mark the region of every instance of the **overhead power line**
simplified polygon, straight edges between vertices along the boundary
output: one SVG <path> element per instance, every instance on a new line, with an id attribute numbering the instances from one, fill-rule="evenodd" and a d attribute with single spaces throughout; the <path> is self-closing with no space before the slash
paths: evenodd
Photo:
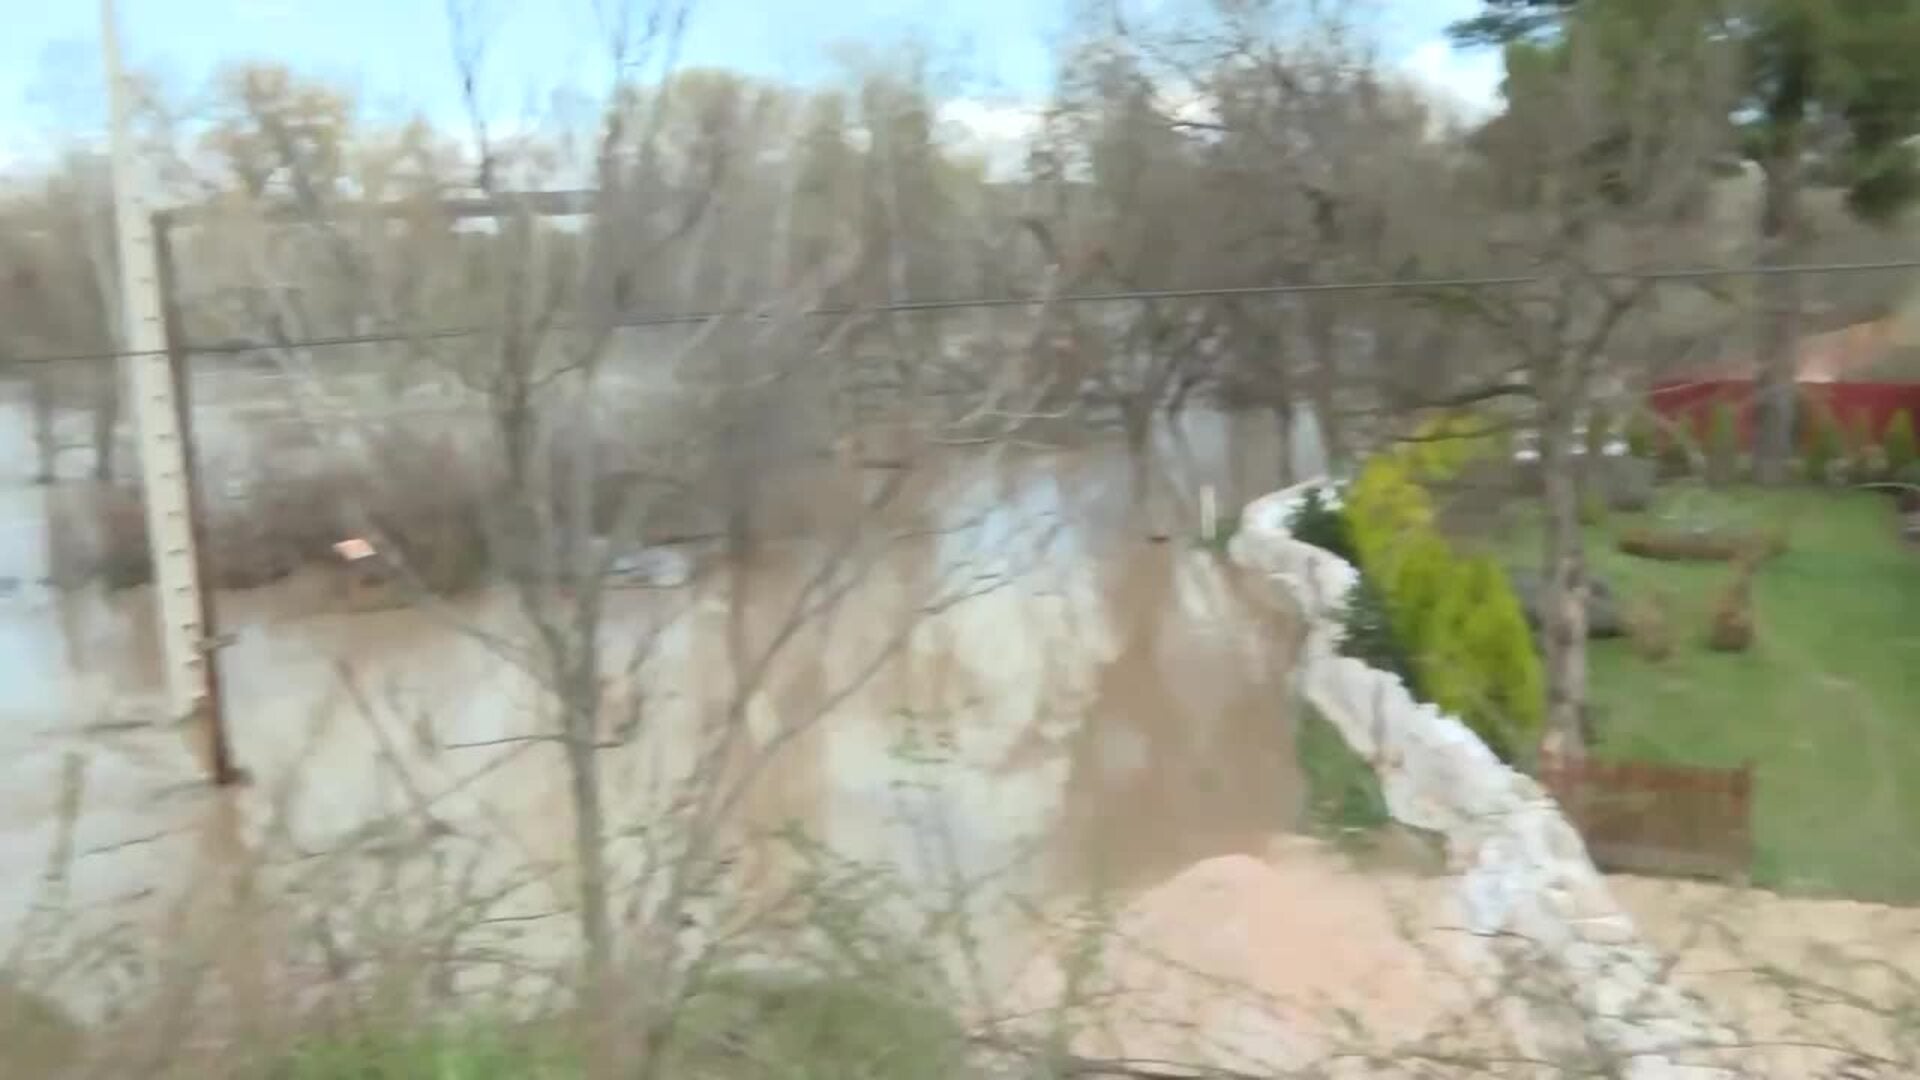
<path id="1" fill-rule="evenodd" d="M 1549 280 L 1540 274 L 1437 278 L 1397 278 L 1317 283 L 1295 282 L 1245 286 L 1148 289 L 1064 294 L 1047 300 L 1033 296 L 943 298 L 862 305 L 821 306 L 803 310 L 786 317 L 821 318 L 876 314 L 995 309 L 1035 306 L 1044 302 L 1078 305 L 1145 301 L 1373 292 L 1432 291 L 1517 287 Z M 1920 258 L 1885 261 L 1764 265 L 1744 267 L 1687 267 L 1595 273 L 1588 277 L 1617 281 L 1675 281 L 1777 276 L 1786 274 L 1817 275 L 1920 269 Z M 446 340 L 483 335 L 499 328 L 494 323 L 459 326 L 309 337 L 272 343 L 232 342 L 189 345 L 187 352 L 202 354 L 235 354 L 271 348 L 324 348 L 406 341 Z M 775 318 L 764 308 L 744 308 L 628 316 L 613 321 L 616 328 L 642 328 L 700 324 L 718 320 Z M 12 363 L 25 364 L 101 361 L 162 354 L 163 350 L 122 350 L 10 358 Z"/>

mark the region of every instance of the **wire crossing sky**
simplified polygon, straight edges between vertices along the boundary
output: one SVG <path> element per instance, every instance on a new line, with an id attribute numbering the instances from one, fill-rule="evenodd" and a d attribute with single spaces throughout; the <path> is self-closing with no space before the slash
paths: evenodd
<path id="1" fill-rule="evenodd" d="M 1292 294 L 1435 291 L 1516 287 L 1546 281 L 1539 274 L 1448 278 L 1374 279 L 1324 283 L 1279 283 L 1254 286 L 1116 291 L 1063 294 L 1052 298 L 1053 304 L 1092 304 L 1137 301 L 1275 296 Z M 1588 275 L 1602 280 L 1675 281 L 1774 276 L 1785 274 L 1819 275 L 1920 269 L 1920 258 L 1893 261 L 1766 265 L 1743 267 L 1677 267 Z M 318 348 L 405 341 L 441 340 L 482 335 L 495 328 L 488 325 L 469 325 L 247 343 L 189 344 L 187 352 L 210 354 L 236 353 L 271 347 Z M 815 307 L 795 313 L 798 317 L 845 317 L 854 315 L 1025 307 L 1043 302 L 1033 295 L 913 300 L 862 306 Z M 617 319 L 612 324 L 623 329 L 697 324 L 719 320 L 774 317 L 765 309 L 751 308 L 639 315 Z M 122 351 L 14 357 L 13 364 L 84 362 L 157 355 L 160 351 Z"/>

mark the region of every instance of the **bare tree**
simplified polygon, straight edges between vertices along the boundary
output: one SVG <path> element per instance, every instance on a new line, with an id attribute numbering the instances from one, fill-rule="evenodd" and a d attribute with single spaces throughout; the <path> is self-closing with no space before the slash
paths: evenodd
<path id="1" fill-rule="evenodd" d="M 1167 110 L 1138 124 L 1161 140 L 1158 160 L 1179 163 L 1184 186 L 1204 193 L 1199 203 L 1137 201 L 1123 216 L 1163 265 L 1180 265 L 1180 246 L 1198 236 L 1210 256 L 1199 278 L 1248 285 L 1291 279 L 1301 284 L 1529 273 L 1533 282 L 1513 288 L 1424 291 L 1306 295 L 1201 308 L 1185 341 L 1145 335 L 1160 365 L 1176 364 L 1179 348 L 1216 338 L 1228 347 L 1215 372 L 1234 393 L 1263 395 L 1278 406 L 1309 400 L 1337 461 L 1353 449 L 1356 422 L 1377 419 L 1375 438 L 1406 436 L 1409 416 L 1474 406 L 1499 430 L 1527 427 L 1539 434 L 1547 530 L 1545 643 L 1552 748 L 1575 754 L 1585 697 L 1586 581 L 1578 518 L 1591 470 L 1580 438 L 1597 399 L 1615 399 L 1634 363 L 1617 348 L 1650 306 L 1650 281 L 1635 271 L 1671 263 L 1687 251 L 1707 165 L 1723 147 L 1712 111 L 1726 100 L 1725 59 L 1677 18 L 1650 15 L 1637 27 L 1650 42 L 1622 69 L 1615 23 L 1569 35 L 1567 51 L 1548 55 L 1510 79 L 1508 111 L 1464 145 L 1409 94 L 1378 73 L 1337 22 L 1309 17 L 1308 33 L 1282 42 L 1272 31 L 1275 11 L 1223 5 L 1209 24 L 1153 31 L 1121 20 L 1107 50 L 1108 102 L 1155 101 L 1149 70 L 1160 72 L 1159 99 L 1175 84 L 1192 96 L 1183 116 Z M 1093 164 L 1094 199 L 1128 189 L 1099 139 L 1108 126 L 1080 135 Z M 1171 380 L 1146 379 L 1135 389 L 1158 395 Z"/>
<path id="2" fill-rule="evenodd" d="M 445 430 L 479 460 L 432 458 L 443 488 L 471 470 L 484 490 L 485 547 L 523 631 L 506 635 L 436 603 L 406 533 L 378 513 L 378 491 L 395 480 L 432 485 L 404 456 L 432 449 L 430 430 L 397 440 L 390 423 L 347 418 L 353 460 L 341 528 L 371 538 L 425 605 L 532 677 L 554 715 L 513 742 L 558 748 L 565 763 L 573 821 L 574 902 L 595 1051 L 628 1058 L 644 1074 L 662 1068 L 676 1015 L 723 944 L 688 939 L 687 922 L 734 874 L 728 832 L 765 764 L 897 656 L 921 622 L 1017 573 L 1023 544 L 991 566 L 911 567 L 945 535 L 982 526 L 967 515 L 913 513 L 932 480 L 907 470 L 847 471 L 823 450 L 842 434 L 836 374 L 865 315 L 809 316 L 835 291 L 874 300 L 929 288 L 894 251 L 905 243 L 924 261 L 935 246 L 901 234 L 927 225 L 941 152 L 909 105 L 871 101 L 870 123 L 891 122 L 848 171 L 871 184 L 866 236 L 813 216 L 822 197 L 767 166 L 788 140 L 790 99 L 727 77 L 633 79 L 644 61 L 670 62 L 678 16 L 663 10 L 611 23 L 608 67 L 618 73 L 583 171 L 593 179 L 586 192 L 525 192 L 504 181 L 542 173 L 537 151 L 565 160 L 557 139 L 515 157 L 474 106 L 474 198 L 448 200 L 455 178 L 433 171 L 432 139 L 417 137 L 407 198 L 374 206 L 356 196 L 373 161 L 360 150 L 351 112 L 317 89 L 267 75 L 237 80 L 220 139 L 234 189 L 200 218 L 205 242 L 242 261 L 232 288 L 208 288 L 198 307 L 204 323 L 265 343 L 301 415 L 314 427 L 368 400 L 355 379 L 366 372 L 448 395 L 472 416 Z M 607 788 L 605 757 L 640 738 L 670 736 L 649 725 L 648 650 L 686 606 L 664 593 L 638 628 L 630 604 L 612 612 L 617 578 L 690 511 L 695 528 L 723 539 L 716 555 L 697 558 L 692 590 L 725 603 L 728 691 L 695 733 L 694 766 L 659 805 L 636 808 Z M 848 667 L 766 734 L 748 722 L 801 641 L 858 598 L 865 582 L 904 573 L 908 598 Z M 304 341 L 344 327 L 394 338 L 328 358 Z M 638 858 L 610 853 L 633 813 L 658 818 Z M 703 309 L 742 312 L 653 328 L 628 325 Z M 800 491 L 810 505 L 797 521 L 778 521 L 769 508 Z M 854 288 L 862 279 L 891 282 L 879 297 Z M 817 146 L 813 166 L 854 147 Z M 456 49 L 456 63 L 477 63 L 484 50 Z M 612 1023 L 614 996 L 627 993 L 621 1024 Z M 461 70 L 470 95 L 484 73 Z M 796 256 L 798 235 L 819 241 Z M 912 409 L 911 386 L 893 391 Z"/>
<path id="3" fill-rule="evenodd" d="M 1524 266 L 1533 278 L 1512 288 L 1463 290 L 1432 298 L 1445 310 L 1476 323 L 1499 350 L 1476 372 L 1455 372 L 1434 398 L 1442 403 L 1510 402 L 1493 413 L 1537 434 L 1545 522 L 1542 633 L 1548 687 L 1546 749 L 1568 756 L 1583 753 L 1581 720 L 1587 696 L 1588 579 L 1579 512 L 1596 472 L 1582 436 L 1597 400 L 1614 399 L 1637 362 L 1619 351 L 1628 327 L 1647 312 L 1654 280 L 1643 272 L 1681 260 L 1692 243 L 1702 175 L 1723 144 L 1713 112 L 1726 97 L 1726 72 L 1714 47 L 1651 15 L 1635 64 L 1624 73 L 1601 60 L 1599 35 L 1570 34 L 1568 52 L 1524 74 L 1510 92 L 1509 110 L 1479 134 L 1474 160 L 1457 172 L 1443 199 L 1477 225 L 1474 238 L 1458 237 L 1449 247 L 1415 253 L 1417 266 L 1444 272 Z"/>
<path id="4" fill-rule="evenodd" d="M 1193 142 L 1170 122 L 1154 81 L 1125 49 L 1098 43 L 1068 59 L 1061 93 L 1035 152 L 1044 169 L 1027 223 L 1061 291 L 1147 291 L 1191 284 L 1208 276 L 1209 231 L 1193 228 L 1200 192 Z M 1163 409 L 1179 409 L 1188 391 L 1204 377 L 1206 359 L 1219 344 L 1221 325 L 1203 302 L 1145 299 L 1062 309 L 1053 316 L 1071 344 L 1064 363 L 1043 372 L 1047 388 L 1038 410 L 1047 415 L 1072 402 L 1091 422 L 1118 422 L 1129 455 L 1134 503 L 1151 533 L 1163 534 L 1154 488 L 1154 435 Z"/>
<path id="5" fill-rule="evenodd" d="M 0 251 L 8 276 L 7 294 L 9 351 L 18 356 L 87 358 L 64 364 L 37 364 L 25 372 L 31 395 L 41 459 L 38 474 L 42 482 L 51 481 L 57 452 L 56 411 L 67 404 L 85 404 L 92 418 L 93 476 L 103 482 L 112 478 L 119 403 L 118 366 L 112 355 L 118 342 L 113 314 L 118 303 L 113 250 L 102 224 L 108 220 L 108 192 L 101 163 L 82 152 L 70 153 L 37 192 L 20 195 L 9 208 L 8 240 Z"/>

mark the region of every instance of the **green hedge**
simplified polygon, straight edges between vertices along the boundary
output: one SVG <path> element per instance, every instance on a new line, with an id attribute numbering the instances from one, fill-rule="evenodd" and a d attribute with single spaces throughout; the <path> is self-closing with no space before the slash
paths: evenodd
<path id="1" fill-rule="evenodd" d="M 1373 457 L 1346 493 L 1345 516 L 1363 578 L 1377 586 L 1398 651 L 1410 660 L 1410 687 L 1416 695 L 1463 719 L 1500 757 L 1510 761 L 1531 750 L 1544 724 L 1544 680 L 1525 615 L 1509 581 L 1492 558 L 1460 551 L 1438 531 L 1432 499 L 1422 481 L 1442 474 L 1463 457 L 1402 449 Z"/>
<path id="2" fill-rule="evenodd" d="M 1816 483 L 1827 482 L 1833 464 L 1845 454 L 1844 439 L 1836 421 L 1825 408 L 1814 407 L 1807 411 L 1804 432 L 1804 457 L 1808 479 Z"/>
<path id="3" fill-rule="evenodd" d="M 1901 409 L 1892 416 L 1883 435 L 1883 444 L 1890 474 L 1899 477 L 1920 458 L 1920 448 L 1916 448 L 1916 435 L 1913 417 L 1908 410 Z"/>
<path id="4" fill-rule="evenodd" d="M 1738 469 L 1741 447 L 1738 416 L 1732 404 L 1724 400 L 1714 404 L 1710 412 L 1707 439 L 1707 457 L 1711 478 L 1717 483 L 1726 483 L 1735 479 Z"/>
<path id="5" fill-rule="evenodd" d="M 1298 505 L 1293 508 L 1287 524 L 1288 531 L 1294 538 L 1327 551 L 1351 563 L 1357 560 L 1345 514 L 1337 505 L 1326 497 L 1322 489 L 1317 487 L 1308 490 Z"/>
<path id="6" fill-rule="evenodd" d="M 1401 645 L 1379 587 L 1361 570 L 1344 606 L 1342 631 L 1339 647 L 1341 655 L 1359 659 L 1376 668 L 1397 675 L 1411 687 L 1414 683 L 1412 664 Z M 1360 561 L 1353 544 L 1352 531 L 1345 511 L 1316 488 L 1309 490 L 1288 519 L 1288 532 L 1295 538 L 1329 552 L 1358 567 Z"/>

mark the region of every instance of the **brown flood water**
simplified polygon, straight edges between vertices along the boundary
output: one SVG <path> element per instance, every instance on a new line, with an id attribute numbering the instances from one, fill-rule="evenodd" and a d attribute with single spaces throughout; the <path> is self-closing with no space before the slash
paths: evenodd
<path id="1" fill-rule="evenodd" d="M 1251 1071 L 1314 1057 L 1335 1006 L 1400 1039 L 1458 1029 L 1480 1040 L 1484 1018 L 1447 968 L 1450 883 L 1377 868 L 1365 874 L 1313 841 L 1274 838 L 1297 827 L 1302 796 L 1286 709 L 1285 658 L 1293 634 L 1256 587 L 1186 539 L 1150 544 L 1127 522 L 1123 455 L 1087 453 L 954 459 L 932 472 L 913 505 L 932 537 L 893 548 L 839 605 L 789 642 L 746 711 L 754 750 L 780 743 L 753 775 L 736 822 L 760 830 L 791 821 L 838 853 L 894 872 L 912 899 L 933 905 L 957 880 L 977 894 L 989 973 L 1011 1002 L 1046 1011 L 1060 990 L 1060 960 L 1079 948 L 1005 914 L 1012 898 L 1063 914 L 1104 886 L 1118 890 L 1120 940 L 1103 964 L 1108 1016 L 1087 1030 L 1086 1052 L 1210 1060 Z M 358 894 L 398 866 L 392 854 L 432 851 L 432 875 L 477 869 L 482 884 L 526 880 L 488 913 L 512 929 L 489 943 L 531 963 L 568 956 L 574 936 L 566 905 L 571 819 L 564 776 L 552 747 L 508 741 L 542 729 L 540 696 L 512 664 L 453 625 L 525 636 L 503 597 L 475 596 L 444 610 L 343 613 L 318 575 L 220 599 L 234 644 L 222 654 L 235 748 L 257 783 L 235 794 L 207 789 L 190 732 L 142 721 L 160 691 L 149 596 L 49 589 L 48 491 L 23 483 L 31 448 L 19 417 L 0 407 L 0 755 L 0 957 L 87 1014 L 115 984 L 115 929 L 168 946 L 196 931 L 232 939 L 235 928 L 178 918 L 175 900 L 231 887 L 243 867 L 272 863 L 277 901 L 302 890 L 301 919 L 334 906 L 336 934 Z M 636 675 L 610 674 L 608 703 L 618 709 L 644 686 L 642 737 L 602 756 L 616 876 L 628 881 L 641 855 L 634 836 L 676 809 L 671 780 L 690 771 L 690 736 L 722 714 L 731 689 L 725 588 L 619 591 L 608 620 L 614 668 L 648 628 L 666 623 Z M 1788 1038 L 1800 1014 L 1720 946 L 1744 940 L 1790 970 L 1826 971 L 1809 957 L 1822 948 L 1851 949 L 1913 971 L 1920 935 L 1914 912 L 1616 878 L 1615 889 L 1652 940 L 1676 955 L 1679 976 L 1758 1032 Z M 1188 496 L 1201 478 L 1251 496 L 1280 482 L 1261 469 L 1229 466 L 1217 431 L 1201 431 L 1179 480 Z M 807 559 L 775 549 L 755 569 L 752 642 L 768 641 Z M 918 623 L 906 613 L 995 563 L 1009 582 Z M 230 985 L 265 1002 L 258 966 L 230 961 Z M 1813 1075 L 1830 1060 L 1769 1061 L 1768 1075 Z M 1880 1045 L 1852 1016 L 1831 1018 L 1852 1046 Z M 427 899 L 447 890 L 424 870 L 404 882 Z M 423 805 L 450 833 L 424 834 L 409 810 Z M 906 624 L 915 630 L 897 654 L 884 646 Z"/>
<path id="2" fill-rule="evenodd" d="M 1268 487 L 1278 479 L 1226 464 L 1219 431 L 1201 432 L 1175 485 L 1188 499 L 1168 541 L 1149 542 L 1127 517 L 1126 462 L 1118 451 L 951 456 L 918 487 L 914 514 L 933 536 L 891 546 L 836 607 L 808 623 L 779 654 L 746 712 L 755 747 L 778 746 L 755 775 L 742 804 L 748 821 L 766 829 L 790 821 L 840 855 L 889 867 L 912 890 L 936 891 L 962 876 L 991 882 L 990 892 L 1055 900 L 1101 885 L 1136 890 L 1208 856 L 1258 852 L 1298 822 L 1301 800 L 1285 706 L 1288 627 L 1220 558 L 1194 543 L 1190 499 L 1198 482 Z M 160 902 L 266 849 L 314 856 L 417 804 L 498 862 L 547 872 L 509 906 L 529 919 L 562 906 L 571 823 L 565 780 L 552 747 L 513 741 L 541 728 L 541 697 L 513 664 L 453 623 L 526 640 L 506 597 L 477 595 L 441 611 L 340 612 L 320 574 L 220 598 L 223 626 L 237 637 L 221 656 L 234 750 L 257 782 L 236 795 L 204 788 L 191 733 L 137 721 L 160 695 L 147 592 L 56 591 L 39 583 L 48 565 L 47 491 L 0 479 L 0 576 L 16 579 L 0 606 L 0 752 L 12 763 L 0 803 L 0 942 L 46 931 L 31 913 L 58 905 L 61 932 L 160 917 Z M 623 835 L 671 811 L 671 783 L 691 767 L 690 735 L 723 714 L 732 687 L 726 598 L 719 582 L 678 590 L 621 590 L 605 630 L 615 647 L 608 702 L 622 707 L 643 686 L 641 737 L 603 756 L 610 829 Z M 754 576 L 757 643 L 774 635 L 807 557 L 775 549 Z M 905 613 L 978 583 L 989 570 L 1005 582 L 919 621 Z M 648 627 L 662 627 L 637 675 L 616 671 Z M 31 459 L 3 429 L 12 473 Z M 888 640 L 909 623 L 915 628 L 896 652 Z"/>

